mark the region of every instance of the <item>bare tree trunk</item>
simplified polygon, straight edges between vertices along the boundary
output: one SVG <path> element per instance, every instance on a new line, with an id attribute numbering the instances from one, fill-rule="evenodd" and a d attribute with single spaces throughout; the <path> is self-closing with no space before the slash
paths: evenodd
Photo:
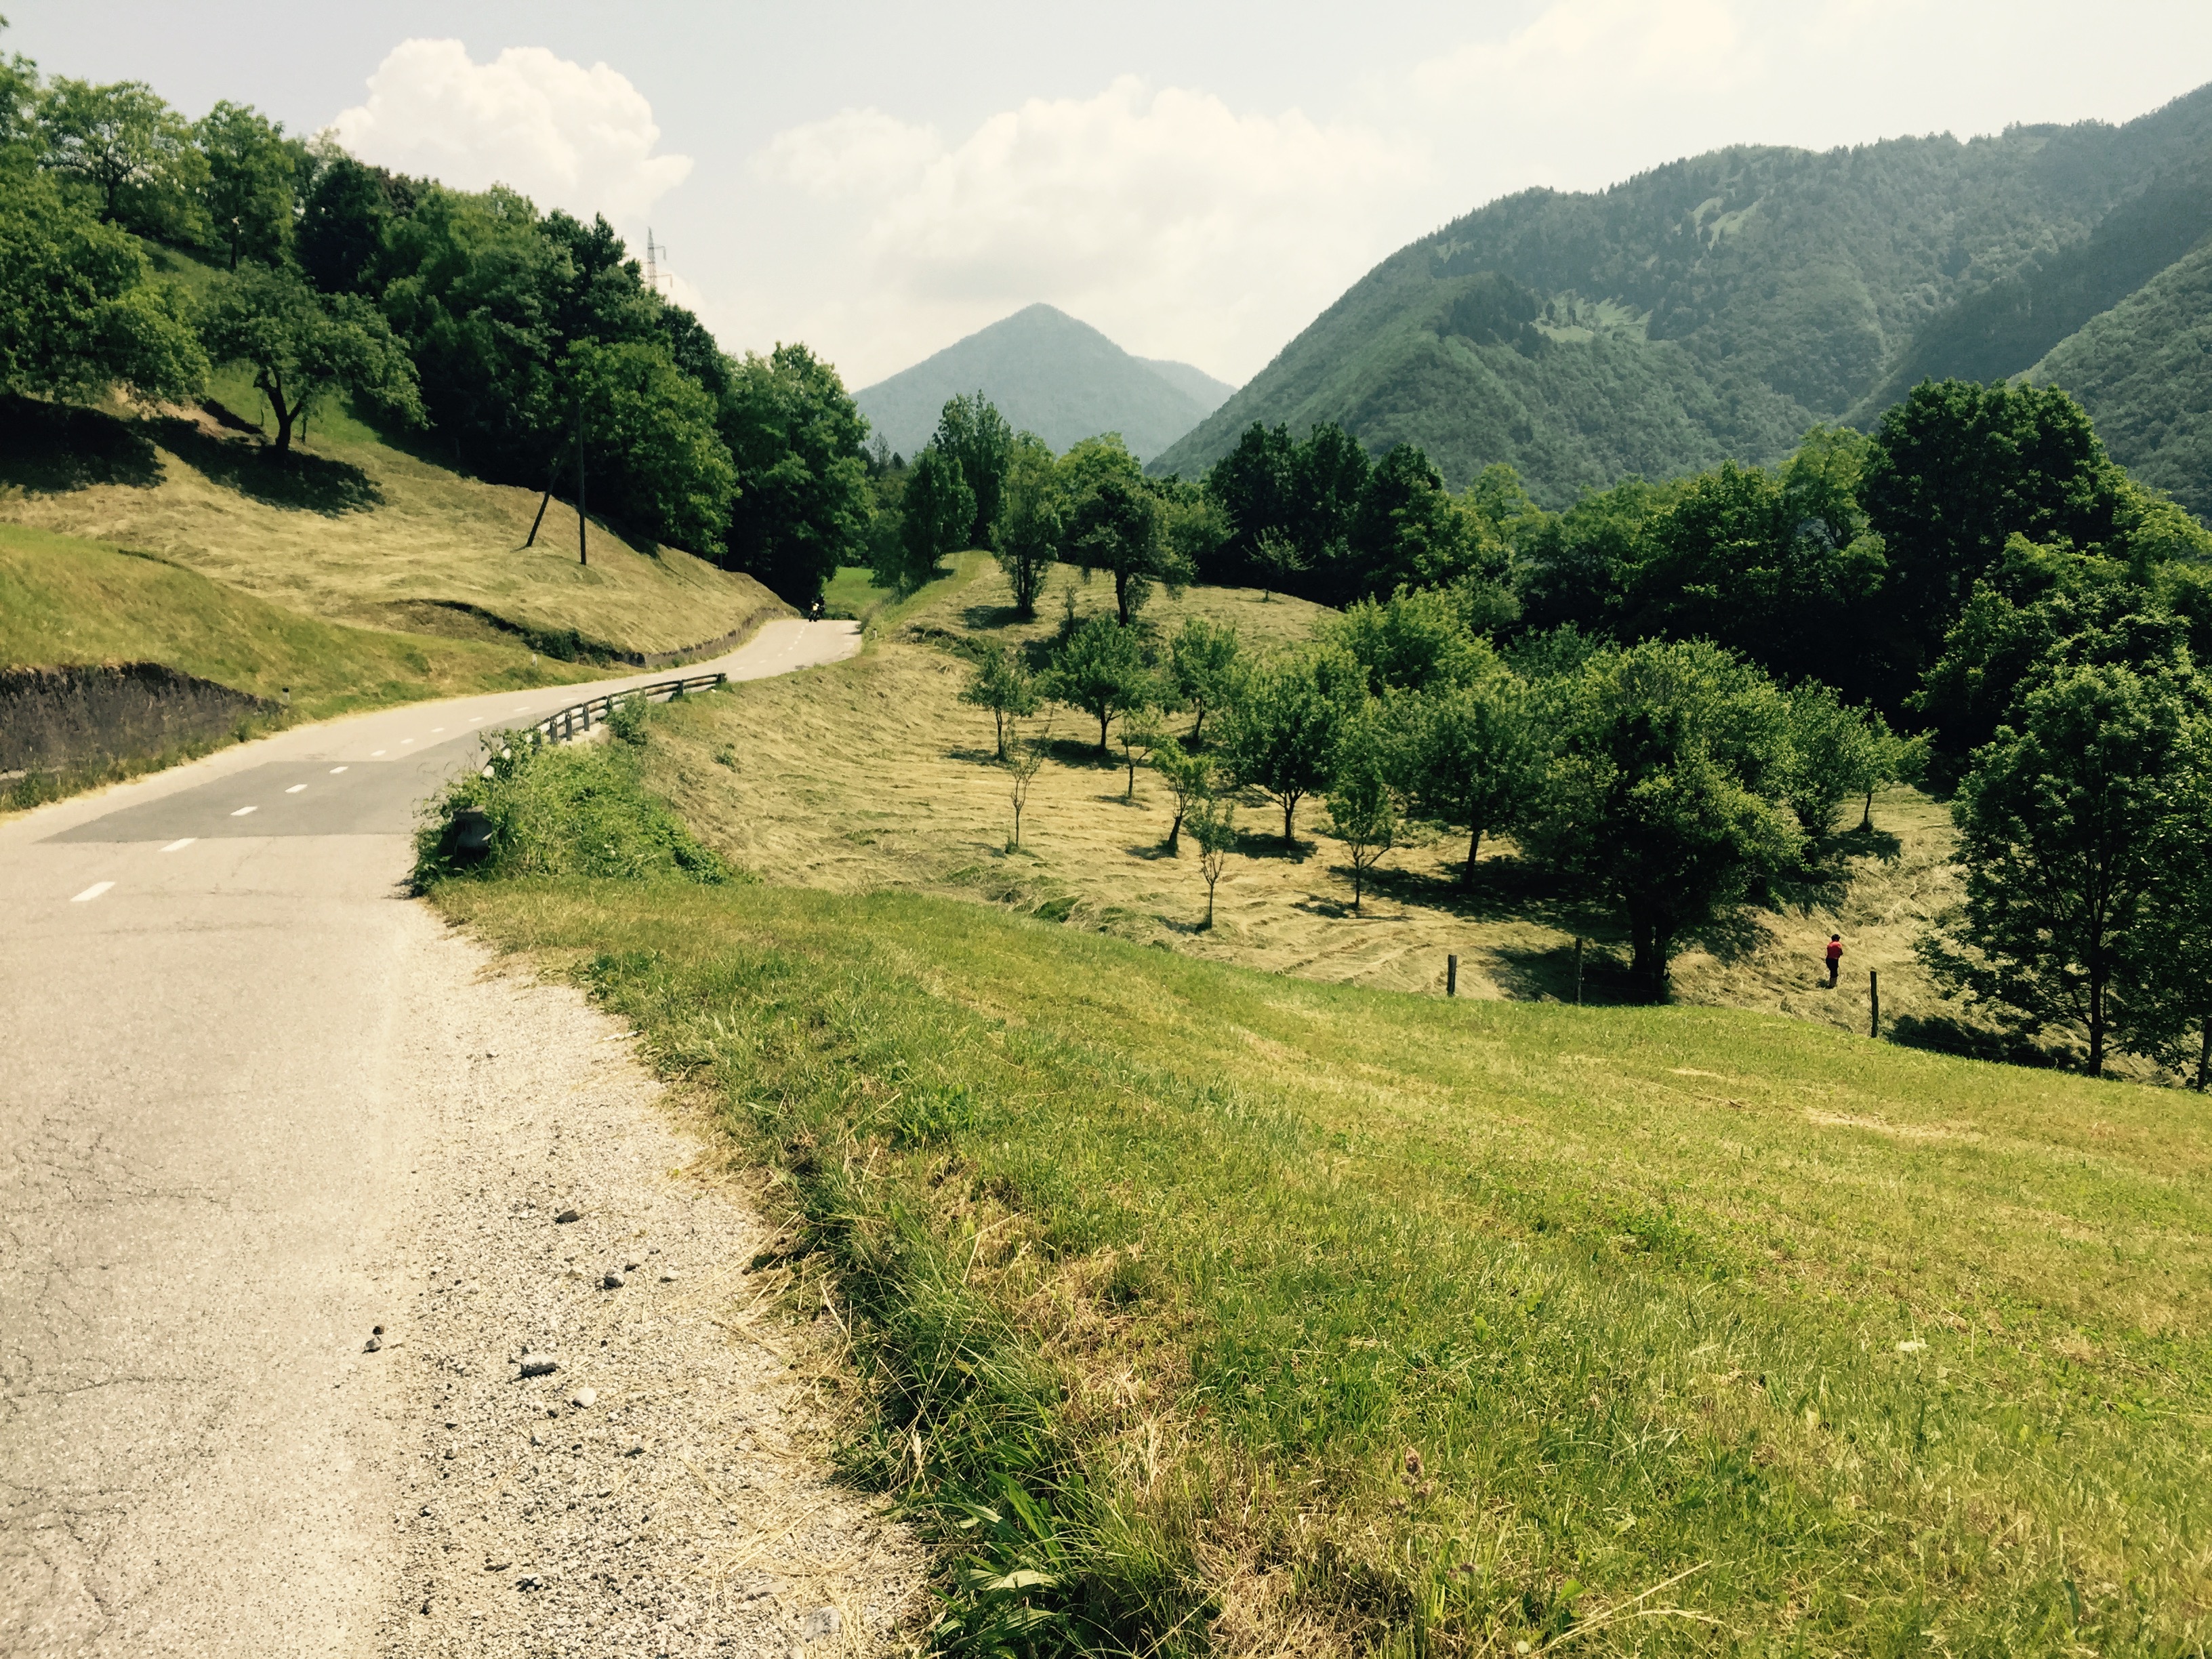
<path id="1" fill-rule="evenodd" d="M 1472 826 L 1468 856 L 1462 876 L 1462 886 L 1465 889 L 1470 889 L 1474 885 L 1480 844 L 1483 832 L 1483 827 L 1478 823 Z"/>
<path id="2" fill-rule="evenodd" d="M 2208 1012 L 2203 1018 L 2200 1051 L 2194 1087 L 2201 1095 L 2212 1087 L 2212 1012 Z"/>
<path id="3" fill-rule="evenodd" d="M 538 508 L 525 544 L 526 549 L 532 546 L 550 501 L 555 474 L 555 465 L 549 464 L 548 479 Z"/>

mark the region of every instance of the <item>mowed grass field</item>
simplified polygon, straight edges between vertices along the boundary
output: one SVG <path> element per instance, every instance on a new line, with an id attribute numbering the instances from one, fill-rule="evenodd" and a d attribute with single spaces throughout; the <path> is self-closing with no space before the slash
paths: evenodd
<path id="1" fill-rule="evenodd" d="M 1035 623 L 1015 623 L 1004 578 L 985 555 L 969 554 L 946 579 L 894 608 L 856 572 L 845 573 L 842 603 L 875 617 L 867 653 L 836 668 L 743 685 L 656 728 L 652 781 L 721 852 L 769 879 L 857 893 L 891 886 L 956 893 L 1211 959 L 1382 988 L 1443 992 L 1448 955 L 1458 955 L 1462 996 L 1574 1000 L 1574 939 L 1589 939 L 1585 997 L 1610 1002 L 1628 994 L 1611 963 L 1626 951 L 1618 918 L 1547 894 L 1501 837 L 1488 841 L 1474 890 L 1459 886 L 1463 840 L 1418 841 L 1387 856 L 1358 915 L 1352 912 L 1348 865 L 1316 799 L 1300 805 L 1297 851 L 1283 848 L 1279 811 L 1255 796 L 1239 814 L 1245 836 L 1220 885 L 1215 927 L 1202 931 L 1206 896 L 1194 845 L 1164 853 L 1172 800 L 1140 765 L 1133 797 L 1119 758 L 1097 760 L 1095 722 L 1064 708 L 1054 719 L 1054 750 L 1025 808 L 1022 850 L 1011 852 L 1010 779 L 995 760 L 990 714 L 958 701 L 970 668 L 952 647 L 992 640 L 1023 645 L 1050 635 L 1072 592 L 1079 616 L 1111 607 L 1110 585 L 1056 573 Z M 1775 1011 L 1863 1033 L 1868 1029 L 1867 970 L 1880 971 L 1885 1021 L 1942 1016 L 1944 1007 L 1912 953 L 1912 940 L 1959 894 L 1948 811 L 1916 792 L 1899 788 L 1876 801 L 1875 822 L 1892 846 L 1852 860 L 1853 882 L 1832 909 L 1755 916 L 1686 951 L 1676 963 L 1675 991 L 1683 1000 Z M 1234 623 L 1249 646 L 1264 650 L 1307 639 L 1322 609 L 1248 590 L 1205 588 L 1156 597 L 1143 615 L 1165 638 L 1191 613 Z M 1847 970 L 1838 991 L 1826 990 L 1820 950 L 1832 930 L 1845 936 Z"/>
<path id="2" fill-rule="evenodd" d="M 587 646 L 642 653 L 678 652 L 749 629 L 788 609 L 757 582 L 672 548 L 630 544 L 602 522 L 591 526 L 589 565 L 579 564 L 574 499 L 550 507 L 535 546 L 524 547 L 540 501 L 537 491 L 486 483 L 388 445 L 337 407 L 314 414 L 289 465 L 263 450 L 260 440 L 196 409 L 143 419 L 15 399 L 0 407 L 0 520 L 152 552 L 294 611 L 342 623 L 465 638 L 496 639 L 502 623 L 546 636 L 573 634 Z M 250 426 L 260 416 L 260 397 L 240 374 L 218 377 L 214 400 Z"/>
<path id="3" fill-rule="evenodd" d="M 1123 1651 L 1739 1654 L 2200 1653 L 2212 1623 L 2208 1129 L 2194 1097 L 1898 1049 L 1803 1021 L 1717 1007 L 1601 1008 L 1440 998 L 1270 974 L 928 894 L 540 879 L 443 886 L 439 902 L 485 939 L 577 975 L 642 1032 L 647 1054 L 720 1115 L 737 1161 L 763 1161 L 791 1224 L 752 1281 L 846 1322 L 873 1387 L 854 1407 L 849 1458 L 936 1516 L 957 1562 L 942 1642 L 972 1650 L 1073 1640 Z"/>
<path id="4" fill-rule="evenodd" d="M 398 702 L 580 680 L 599 671 L 532 656 L 520 641 L 447 639 L 337 625 L 284 609 L 164 560 L 79 538 L 0 524 L 0 665 L 17 668 L 154 660 L 272 702 L 290 687 L 295 718 L 316 719 Z"/>

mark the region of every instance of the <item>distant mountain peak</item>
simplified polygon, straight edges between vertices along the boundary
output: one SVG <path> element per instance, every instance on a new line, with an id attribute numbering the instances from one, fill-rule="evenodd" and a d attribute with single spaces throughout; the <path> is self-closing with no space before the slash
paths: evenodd
<path id="1" fill-rule="evenodd" d="M 1139 458 L 1156 457 L 1226 400 L 1234 389 L 1188 363 L 1135 357 L 1094 327 L 1043 301 L 1023 307 L 854 395 L 872 428 L 896 452 L 909 456 L 927 442 L 945 400 L 981 389 L 1016 428 L 1032 431 L 1060 452 L 1085 437 L 1115 430 Z"/>

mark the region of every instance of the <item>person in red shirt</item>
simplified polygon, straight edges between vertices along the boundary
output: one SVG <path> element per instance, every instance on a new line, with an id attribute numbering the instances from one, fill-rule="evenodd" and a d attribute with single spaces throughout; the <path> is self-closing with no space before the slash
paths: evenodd
<path id="1" fill-rule="evenodd" d="M 1826 949 L 1826 962 L 1827 971 L 1827 987 L 1833 989 L 1838 984 L 1840 960 L 1843 951 L 1839 935 L 1832 933 Z"/>

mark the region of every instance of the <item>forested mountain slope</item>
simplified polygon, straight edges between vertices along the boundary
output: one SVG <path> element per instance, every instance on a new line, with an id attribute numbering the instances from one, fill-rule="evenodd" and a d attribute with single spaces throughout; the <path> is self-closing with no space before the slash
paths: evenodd
<path id="1" fill-rule="evenodd" d="M 1871 416 L 1924 374 L 2003 377 L 2025 373 L 2071 336 L 2183 258 L 2212 225 L 2212 87 L 2125 125 L 2021 126 L 1995 137 L 1905 138 L 1825 153 L 1744 146 L 1670 163 L 1596 194 L 1534 190 L 1498 200 L 1400 251 L 1360 280 L 1236 396 L 1154 463 L 1154 471 L 1194 472 L 1224 453 L 1254 420 L 1305 428 L 1334 419 L 1375 453 L 1402 440 L 1419 443 L 1455 485 L 1496 460 L 1514 464 L 1540 501 L 1557 507 L 1630 471 L 1660 477 L 1735 459 L 1775 460 L 1812 422 Z M 2135 388 L 2084 398 L 2130 466 Z"/>
<path id="2" fill-rule="evenodd" d="M 1097 434 L 1117 430 L 1137 455 L 1149 459 L 1189 430 L 1229 396 L 1231 389 L 1189 364 L 1136 358 L 1093 327 L 1040 302 L 1001 319 L 855 395 L 859 408 L 892 449 L 909 458 L 928 441 L 945 401 L 981 389 L 1016 428 L 1033 431 L 1059 451 Z"/>

